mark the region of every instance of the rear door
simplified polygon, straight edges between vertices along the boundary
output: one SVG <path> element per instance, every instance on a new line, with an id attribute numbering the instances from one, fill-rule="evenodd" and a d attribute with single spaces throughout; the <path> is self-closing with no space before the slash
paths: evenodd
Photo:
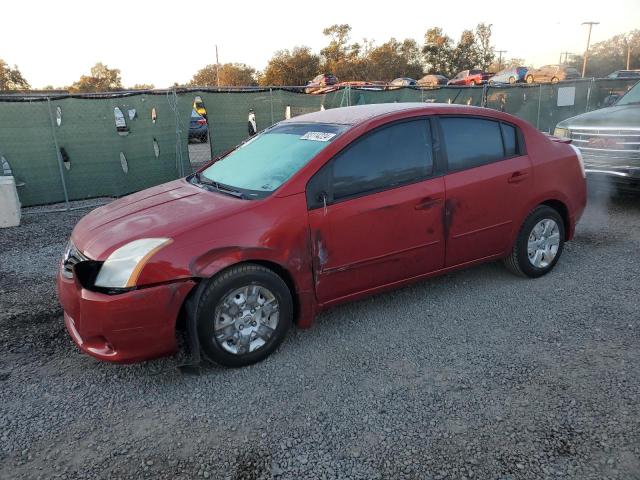
<path id="1" fill-rule="evenodd" d="M 528 201 L 532 180 L 531 162 L 525 151 L 524 141 L 516 126 L 486 118 L 465 116 L 441 117 L 439 121 L 447 163 L 448 172 L 445 178 L 446 198 L 445 212 L 446 266 L 455 266 L 501 253 L 508 247 L 513 229 L 518 228 Z"/>
<path id="2" fill-rule="evenodd" d="M 319 302 L 323 303 L 423 274 L 443 267 L 445 246 L 443 234 L 442 211 L 444 200 L 444 179 L 434 167 L 433 139 L 430 119 L 423 118 L 393 123 L 379 128 L 359 138 L 336 156 L 311 179 L 307 187 L 308 216 L 310 225 L 316 293 Z"/>

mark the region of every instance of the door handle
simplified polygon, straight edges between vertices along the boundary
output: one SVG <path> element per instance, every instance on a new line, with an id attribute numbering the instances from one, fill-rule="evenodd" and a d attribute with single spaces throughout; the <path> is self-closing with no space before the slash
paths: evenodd
<path id="1" fill-rule="evenodd" d="M 509 176 L 508 183 L 518 183 L 523 181 L 528 178 L 529 174 L 528 172 L 524 171 L 516 171 L 518 172 L 514 172 L 510 177 Z"/>
<path id="2" fill-rule="evenodd" d="M 415 206 L 415 210 L 425 210 L 430 208 L 440 203 L 441 203 L 441 199 L 436 199 L 429 197 L 428 197 L 424 199 L 420 203 Z"/>

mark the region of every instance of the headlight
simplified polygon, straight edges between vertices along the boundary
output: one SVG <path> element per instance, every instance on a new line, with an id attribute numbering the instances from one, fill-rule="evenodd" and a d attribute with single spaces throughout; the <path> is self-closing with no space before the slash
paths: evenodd
<path id="1" fill-rule="evenodd" d="M 99 287 L 110 288 L 126 288 L 135 286 L 141 271 L 150 258 L 162 248 L 173 241 L 168 238 L 147 238 L 133 241 L 119 248 L 112 253 L 102 265 L 95 281 L 95 285 Z"/>
<path id="2" fill-rule="evenodd" d="M 570 134 L 569 129 L 556 127 L 554 130 L 554 136 L 560 138 L 566 139 L 570 138 Z"/>

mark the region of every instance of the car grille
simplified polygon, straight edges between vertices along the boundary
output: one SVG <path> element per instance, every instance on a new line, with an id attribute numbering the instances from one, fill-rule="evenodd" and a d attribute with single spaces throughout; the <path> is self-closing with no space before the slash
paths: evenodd
<path id="1" fill-rule="evenodd" d="M 70 242 L 68 246 L 63 260 L 62 269 L 62 274 L 67 278 L 73 278 L 74 274 L 74 266 L 80 262 L 89 260 L 89 258 L 83 254 Z"/>
<path id="2" fill-rule="evenodd" d="M 609 168 L 640 169 L 640 130 L 594 129 L 577 129 L 571 129 L 572 143 L 580 149 L 587 167 L 598 168 Z"/>

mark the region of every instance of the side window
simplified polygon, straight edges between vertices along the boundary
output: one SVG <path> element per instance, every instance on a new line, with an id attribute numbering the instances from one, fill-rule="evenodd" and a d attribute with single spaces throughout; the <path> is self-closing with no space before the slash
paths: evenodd
<path id="1" fill-rule="evenodd" d="M 433 168 L 433 159 L 430 123 L 426 118 L 398 123 L 378 130 L 357 141 L 333 159 L 333 200 L 339 200 L 344 198 L 412 182 L 431 175 Z"/>
<path id="2" fill-rule="evenodd" d="M 514 126 L 503 123 L 501 125 L 504 143 L 505 156 L 509 157 L 517 155 L 519 152 L 517 138 L 516 130 Z"/>
<path id="3" fill-rule="evenodd" d="M 496 121 L 473 118 L 446 117 L 440 119 L 447 154 L 449 170 L 453 171 L 471 168 L 496 161 L 505 157 L 504 153 L 500 123 Z"/>

